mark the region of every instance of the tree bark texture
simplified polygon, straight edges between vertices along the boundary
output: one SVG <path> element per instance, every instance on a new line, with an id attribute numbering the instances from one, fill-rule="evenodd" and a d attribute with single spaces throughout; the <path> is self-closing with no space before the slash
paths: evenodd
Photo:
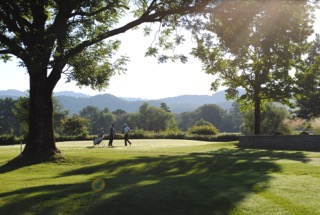
<path id="1" fill-rule="evenodd" d="M 51 157 L 55 154 L 60 152 L 57 148 L 55 142 L 53 124 L 53 111 L 52 96 L 53 88 L 49 87 L 51 86 L 48 82 L 47 73 L 47 69 L 43 67 L 42 71 L 32 71 L 28 70 L 30 78 L 30 87 L 29 128 L 29 134 L 27 142 L 22 155 L 28 158 L 30 157 L 46 159 Z"/>

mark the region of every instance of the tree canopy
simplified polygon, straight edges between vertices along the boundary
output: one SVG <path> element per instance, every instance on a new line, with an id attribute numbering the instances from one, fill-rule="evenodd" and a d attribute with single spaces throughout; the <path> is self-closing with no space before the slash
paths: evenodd
<path id="1" fill-rule="evenodd" d="M 70 1 L 54 0 L 41 1 L 25 0 L 15 1 L 5 0 L 0 2 L 0 11 L 2 15 L 0 19 L 0 55 L 2 59 L 7 60 L 13 55 L 21 59 L 21 64 L 27 68 L 30 75 L 45 67 L 50 80 L 60 76 L 62 71 L 68 75 L 68 81 L 75 80 L 80 85 L 90 86 L 96 89 L 100 89 L 107 86 L 110 77 L 117 71 L 125 70 L 124 64 L 129 60 L 125 57 L 113 58 L 120 45 L 120 41 L 108 39 L 132 29 L 143 23 L 162 22 L 162 27 L 172 29 L 176 26 L 179 16 L 191 13 L 199 12 L 212 3 L 220 1 L 195 1 L 191 0 L 183 1 L 154 0 L 150 1 L 138 0 L 132 1 L 124 0 L 110 1 L 95 0 L 91 1 L 85 0 L 74 0 Z M 132 13 L 134 17 L 126 23 L 122 24 L 125 17 Z M 57 83 L 49 81 L 52 89 Z"/>
<path id="2" fill-rule="evenodd" d="M 212 89 L 215 90 L 221 85 L 227 87 L 227 98 L 238 98 L 238 88 L 244 88 L 246 93 L 240 96 L 238 100 L 242 108 L 255 106 L 255 134 L 260 134 L 260 114 L 261 110 L 267 102 L 280 102 L 288 105 L 293 93 L 294 79 L 291 73 L 295 68 L 299 68 L 302 64 L 303 58 L 307 51 L 309 46 L 308 39 L 313 32 L 313 11 L 314 7 L 307 1 L 296 1 L 274 0 L 266 1 L 234 0 L 232 1 L 226 1 L 220 5 L 214 13 L 209 15 L 205 21 L 200 21 L 200 27 L 190 24 L 190 28 L 194 29 L 195 36 L 199 45 L 192 51 L 193 55 L 200 59 L 203 64 L 203 70 L 210 74 L 216 75 L 217 78 L 212 85 Z"/>

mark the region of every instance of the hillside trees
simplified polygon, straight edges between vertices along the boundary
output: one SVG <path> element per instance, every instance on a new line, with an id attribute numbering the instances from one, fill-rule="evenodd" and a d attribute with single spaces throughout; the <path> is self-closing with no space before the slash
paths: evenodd
<path id="1" fill-rule="evenodd" d="M 201 106 L 195 110 L 195 119 L 198 121 L 202 119 L 203 119 L 209 122 L 220 130 L 222 128 L 224 117 L 225 119 L 225 111 L 219 106 L 215 104 L 206 104 Z"/>
<path id="2" fill-rule="evenodd" d="M 195 124 L 195 116 L 194 112 L 184 112 L 179 114 L 175 116 L 177 123 L 179 127 L 182 131 L 186 131 Z"/>
<path id="3" fill-rule="evenodd" d="M 9 98 L 4 98 L 6 99 L 0 99 L 0 134 L 7 134 L 11 135 L 15 134 L 17 135 L 21 135 L 20 133 L 16 133 L 19 131 L 19 121 L 15 116 L 13 111 L 16 103 L 13 99 Z"/>
<path id="4" fill-rule="evenodd" d="M 111 124 L 115 124 L 115 128 L 120 132 L 122 131 L 121 127 L 125 124 L 129 124 L 132 129 L 142 129 L 148 131 L 163 131 L 168 129 L 177 128 L 177 127 L 173 113 L 168 112 L 169 107 L 164 103 L 159 107 L 149 106 L 148 102 L 140 106 L 138 113 L 127 113 L 121 109 L 111 112 L 110 113 L 107 109 L 101 110 L 96 107 L 92 106 L 88 106 L 84 108 L 80 111 L 80 117 L 87 119 L 88 125 L 90 129 L 90 134 L 97 134 L 102 131 L 106 131 L 111 125 Z M 167 108 L 162 108 L 165 106 Z"/>
<path id="5" fill-rule="evenodd" d="M 28 130 L 29 126 L 28 127 L 29 104 L 30 101 L 28 96 L 24 97 L 19 97 L 18 99 L 14 100 L 11 98 L 0 99 L 0 134 L 8 134 L 16 136 L 24 136 L 24 137 L 28 134 Z M 68 111 L 63 108 L 63 107 L 57 98 L 53 97 L 53 119 L 56 130 L 56 133 L 61 134 L 62 132 L 62 127 L 61 120 L 68 117 Z"/>
<path id="6" fill-rule="evenodd" d="M 215 126 L 221 132 L 239 132 L 241 121 L 241 114 L 238 107 L 238 103 L 234 103 L 232 108 L 227 111 L 222 109 L 221 107 L 215 104 L 206 104 L 199 107 L 196 110 L 188 112 L 184 112 L 180 114 L 176 115 L 176 119 L 178 126 L 181 130 L 186 131 L 190 128 L 196 125 L 201 124 L 205 122 L 209 123 Z"/>
<path id="7" fill-rule="evenodd" d="M 29 128 L 28 120 L 29 116 L 30 99 L 29 96 L 25 96 L 27 97 L 19 97 L 15 102 L 14 108 L 12 110 L 14 114 L 19 121 L 20 128 L 20 132 L 19 133 L 25 136 L 27 136 Z M 68 117 L 69 112 L 66 110 L 64 108 L 57 98 L 53 96 L 52 100 L 53 104 L 53 122 L 55 129 L 56 127 L 55 132 L 58 134 L 62 134 L 63 132 L 62 120 Z"/>
<path id="8" fill-rule="evenodd" d="M 188 14 L 194 14 L 209 10 L 220 4 L 221 0 L 205 0 L 201 1 L 189 0 L 182 1 L 178 0 L 152 0 L 148 1 L 142 0 L 131 1 L 127 0 L 72 0 L 68 1 L 62 0 L 46 0 L 42 1 L 28 0 L 1 0 L 0 5 L 0 58 L 5 61 L 14 56 L 21 60 L 20 65 L 25 67 L 29 75 L 30 104 L 28 140 L 22 154 L 23 158 L 47 159 L 53 155 L 60 152 L 56 146 L 54 136 L 52 115 L 53 111 L 52 96 L 53 89 L 60 80 L 62 73 L 68 75 L 68 81 L 75 80 L 79 86 L 89 86 L 95 89 L 101 89 L 107 86 L 110 78 L 114 73 L 123 71 L 128 58 L 121 56 L 115 60 L 114 55 L 121 43 L 117 40 L 110 39 L 144 23 L 161 22 L 162 29 L 169 29 L 163 31 L 167 35 L 174 32 L 179 23 L 181 16 Z M 123 24 L 118 21 L 128 13 L 134 14 L 134 18 Z M 179 35 L 175 43 L 181 43 L 182 39 Z"/>
<path id="9" fill-rule="evenodd" d="M 269 135 L 273 135 L 278 133 L 283 134 L 288 134 L 291 132 L 288 126 L 286 125 L 285 120 L 289 118 L 291 116 L 288 110 L 283 106 L 279 106 L 272 103 L 268 103 L 267 105 L 266 103 L 266 108 L 262 111 L 261 116 L 261 134 Z M 254 132 L 254 111 L 252 108 L 251 110 L 244 111 L 242 115 L 243 121 L 241 127 L 241 132 L 244 134 L 248 135 L 252 135 Z"/>
<path id="10" fill-rule="evenodd" d="M 232 1 L 224 1 L 217 9 L 214 13 L 209 15 L 207 21 L 198 20 L 197 24 L 192 22 L 188 23 L 192 30 L 199 45 L 193 50 L 192 54 L 203 62 L 203 69 L 206 73 L 216 75 L 217 79 L 212 85 L 212 90 L 217 90 L 218 86 L 222 85 L 227 87 L 227 98 L 237 98 L 242 109 L 250 107 L 254 107 L 254 134 L 260 134 L 261 112 L 267 102 L 279 102 L 285 104 L 289 104 L 289 99 L 292 98 L 294 80 L 289 71 L 302 65 L 302 57 L 307 53 L 308 45 L 307 39 L 313 33 L 312 26 L 313 18 L 312 14 L 313 4 L 308 4 L 308 1 L 293 1 L 277 0 L 263 1 L 236 0 Z M 238 98 L 238 91 L 239 87 L 245 89 L 246 93 Z"/>
<path id="11" fill-rule="evenodd" d="M 87 106 L 80 111 L 80 117 L 87 119 L 88 123 L 89 133 L 92 134 L 98 134 L 102 132 L 100 131 L 104 131 L 110 127 L 113 122 L 114 124 L 115 118 L 115 117 L 106 107 L 103 111 L 94 106 Z"/>
<path id="12" fill-rule="evenodd" d="M 140 128 L 144 130 L 155 131 L 164 131 L 168 129 L 169 128 L 173 129 L 173 128 L 177 127 L 174 116 L 172 113 L 163 108 L 163 105 L 159 108 L 147 105 L 149 103 L 145 103 L 139 108 L 139 112 L 137 114 L 136 118 L 137 122 L 136 127 Z"/>
<path id="13" fill-rule="evenodd" d="M 86 137 L 88 134 L 89 125 L 89 121 L 86 119 L 81 117 L 77 114 L 74 114 L 70 117 L 69 117 L 62 119 L 63 131 L 64 135 L 78 137 Z"/>
<path id="14" fill-rule="evenodd" d="M 57 98 L 55 97 L 53 97 L 53 124 L 54 122 L 55 133 L 62 134 L 63 130 L 63 126 L 62 121 L 67 118 L 68 118 L 69 112 L 69 111 L 64 109 L 64 108 Z M 27 121 L 26 122 L 27 124 Z"/>
<path id="15" fill-rule="evenodd" d="M 223 123 L 220 129 L 221 131 L 228 132 L 238 132 L 240 131 L 240 127 L 242 123 L 243 117 L 242 119 L 243 115 L 240 111 L 240 108 L 238 103 L 236 102 L 234 102 L 231 108 L 227 110 Z"/>
<path id="16" fill-rule="evenodd" d="M 132 127 L 133 129 L 132 125 L 133 127 L 132 121 L 130 116 L 132 115 L 130 114 L 125 111 L 121 109 L 118 109 L 112 112 L 113 116 L 115 116 L 115 120 L 116 124 L 120 126 L 120 125 L 123 126 L 125 124 L 129 124 L 131 129 Z"/>

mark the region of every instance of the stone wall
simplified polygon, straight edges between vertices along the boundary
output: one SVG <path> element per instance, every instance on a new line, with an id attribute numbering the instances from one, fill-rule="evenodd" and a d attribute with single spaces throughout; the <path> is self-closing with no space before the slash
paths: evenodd
<path id="1" fill-rule="evenodd" d="M 239 147 L 247 148 L 264 149 L 269 149 L 290 150 L 314 151 L 320 151 L 320 135 L 277 135 L 271 136 L 257 135 L 255 136 L 240 136 L 239 139 Z"/>

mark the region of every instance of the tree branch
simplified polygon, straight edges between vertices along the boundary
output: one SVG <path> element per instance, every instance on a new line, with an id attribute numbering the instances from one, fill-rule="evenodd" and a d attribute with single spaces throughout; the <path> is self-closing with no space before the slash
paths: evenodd
<path id="1" fill-rule="evenodd" d="M 115 7 L 115 3 L 114 2 L 110 4 L 108 4 L 108 5 L 97 10 L 92 12 L 87 12 L 81 11 L 70 14 L 70 17 L 69 18 L 77 16 L 86 16 L 91 17 L 96 15 L 100 13 L 111 9 Z M 122 4 L 118 5 L 120 7 L 128 9 L 130 9 L 125 6 L 126 5 L 120 5 Z"/>
<path id="2" fill-rule="evenodd" d="M 11 40 L 7 37 L 1 34 L 0 35 L 0 40 L 4 45 L 8 47 L 7 49 L 0 50 L 4 53 L 0 53 L 0 54 L 11 54 L 15 55 L 20 58 L 23 59 L 25 55 L 25 51 L 17 44 L 15 42 Z M 7 50 L 6 53 L 3 52 L 6 50 Z"/>
<path id="3" fill-rule="evenodd" d="M 9 54 L 13 54 L 7 49 L 4 49 L 0 50 L 0 55 Z"/>
<path id="4" fill-rule="evenodd" d="M 17 18 L 17 14 L 15 14 L 19 12 L 15 10 L 13 5 L 4 4 L 3 6 L 5 11 L 10 11 L 10 15 L 11 13 L 14 18 L 15 16 L 15 19 L 13 19 L 5 14 L 2 14 L 2 20 L 6 25 L 7 26 L 9 31 L 13 32 L 17 32 L 21 34 L 25 33 L 26 32 L 22 31 L 21 30 L 17 25 L 18 21 Z"/>
<path id="5" fill-rule="evenodd" d="M 153 1 L 148 8 L 148 10 L 137 19 L 131 22 L 130 22 L 123 26 L 109 31 L 100 35 L 93 39 L 84 41 L 68 52 L 65 56 L 65 61 L 66 61 L 71 57 L 79 53 L 85 49 L 85 48 L 102 41 L 103 40 L 111 37 L 125 32 L 143 23 L 155 22 L 159 22 L 163 20 L 167 16 L 176 14 L 181 15 L 185 15 L 195 13 L 212 13 L 214 10 L 214 8 L 205 8 L 207 4 L 203 3 L 201 4 L 196 6 L 186 7 L 177 8 L 165 11 L 161 11 L 150 14 L 153 11 L 150 11 L 153 6 L 151 5 L 156 3 Z M 219 2 L 219 0 L 216 1 Z"/>

